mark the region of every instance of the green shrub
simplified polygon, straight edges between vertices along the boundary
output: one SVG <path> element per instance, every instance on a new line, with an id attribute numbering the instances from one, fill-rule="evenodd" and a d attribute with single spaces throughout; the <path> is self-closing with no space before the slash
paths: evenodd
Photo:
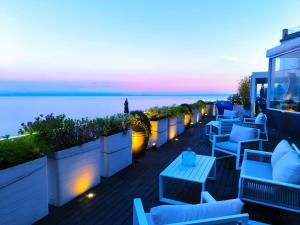
<path id="1" fill-rule="evenodd" d="M 250 109 L 251 105 L 250 100 L 250 82 L 251 82 L 249 77 L 244 77 L 244 78 L 240 80 L 238 89 L 238 93 L 232 95 L 228 97 L 228 100 L 231 101 L 236 104 L 242 104 L 246 110 Z"/>
<path id="2" fill-rule="evenodd" d="M 146 114 L 151 121 L 155 121 L 163 119 L 168 117 L 169 115 L 169 108 L 165 106 L 161 107 L 152 107 L 146 110 Z"/>
<path id="3" fill-rule="evenodd" d="M 171 106 L 169 108 L 169 117 L 178 117 L 183 115 L 185 111 L 185 110 L 182 106 L 178 106 L 175 105 Z"/>
<path id="4" fill-rule="evenodd" d="M 128 130 L 130 126 L 128 116 L 124 114 L 119 114 L 108 117 L 90 120 L 86 118 L 79 119 L 72 119 L 68 118 L 64 115 L 55 116 L 52 114 L 45 116 L 41 115 L 36 118 L 34 122 L 29 122 L 26 124 L 22 124 L 22 129 L 20 130 L 20 134 L 28 134 L 36 133 L 37 138 L 39 142 L 48 147 L 49 151 L 48 153 L 58 151 L 83 144 L 88 142 L 94 140 L 100 136 L 105 136 L 114 134 L 119 132 Z"/>
<path id="5" fill-rule="evenodd" d="M 36 139 L 35 135 L 29 135 L 25 136 L 21 136 L 16 138 L 12 138 L 10 139 L 7 137 L 1 140 L 0 143 L 0 169 L 3 169 L 17 165 L 28 161 L 33 160 L 41 156 L 41 145 L 39 145 Z"/>
<path id="6" fill-rule="evenodd" d="M 91 130 L 95 130 L 96 137 L 103 136 L 109 136 L 118 133 L 122 132 L 126 132 L 130 127 L 130 123 L 129 116 L 126 114 L 114 114 L 116 115 L 108 116 L 103 118 L 99 118 L 92 120 L 88 122 L 89 125 L 95 127 Z"/>
<path id="7" fill-rule="evenodd" d="M 144 132 L 146 136 L 147 137 L 149 138 L 151 134 L 151 126 L 149 118 L 148 118 L 144 112 L 140 111 L 131 111 L 130 114 L 130 124 L 133 131 L 140 132 Z"/>

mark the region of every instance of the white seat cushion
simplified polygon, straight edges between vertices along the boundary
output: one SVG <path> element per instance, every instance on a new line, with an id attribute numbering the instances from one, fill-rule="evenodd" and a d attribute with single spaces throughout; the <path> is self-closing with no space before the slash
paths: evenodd
<path id="1" fill-rule="evenodd" d="M 235 153 L 237 153 L 238 143 L 230 141 L 225 141 L 223 142 L 219 142 L 215 144 L 216 147 L 222 149 Z"/>
<path id="2" fill-rule="evenodd" d="M 290 144 L 286 140 L 282 140 L 282 141 L 278 143 L 273 152 L 271 158 L 271 162 L 273 169 L 275 165 L 285 154 L 287 154 L 290 150 L 291 152 L 292 148 Z"/>
<path id="3" fill-rule="evenodd" d="M 270 163 L 261 162 L 257 161 L 249 160 L 244 160 L 242 166 L 242 172 L 240 172 L 244 175 L 254 177 L 263 179 L 272 180 L 272 167 Z"/>
<path id="4" fill-rule="evenodd" d="M 149 213 L 144 214 L 146 215 L 146 220 L 147 218 L 148 225 L 154 225 L 153 221 L 152 220 L 152 215 Z"/>
<path id="5" fill-rule="evenodd" d="M 273 168 L 273 180 L 289 183 L 296 184 L 300 184 L 300 160 L 299 155 L 295 152 L 297 151 L 291 150 L 293 151 L 290 151 L 278 160 L 278 161 Z"/>
<path id="6" fill-rule="evenodd" d="M 257 129 L 253 128 L 245 127 L 234 124 L 231 131 L 230 136 L 230 141 L 236 142 L 248 140 L 252 140 L 257 138 Z"/>
<path id="7" fill-rule="evenodd" d="M 263 113 L 259 113 L 256 118 L 255 121 L 256 124 L 264 124 L 265 122 L 266 117 L 265 116 Z"/>
<path id="8" fill-rule="evenodd" d="M 238 115 L 236 111 L 226 110 L 225 108 L 224 112 L 223 117 L 227 119 L 231 119 L 237 117 Z"/>
<path id="9" fill-rule="evenodd" d="M 239 199 L 233 199 L 231 200 L 219 201 L 211 203 L 198 204 L 194 205 L 167 205 L 155 207 L 151 208 L 150 213 L 152 217 L 152 222 L 156 225 L 160 225 L 172 223 L 184 222 L 203 219 L 220 217 L 232 215 L 236 215 L 241 213 L 243 205 L 243 202 Z"/>

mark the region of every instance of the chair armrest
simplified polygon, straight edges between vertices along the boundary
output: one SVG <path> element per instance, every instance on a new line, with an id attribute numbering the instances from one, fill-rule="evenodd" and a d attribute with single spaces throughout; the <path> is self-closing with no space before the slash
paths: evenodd
<path id="1" fill-rule="evenodd" d="M 254 123 L 256 118 L 244 118 L 244 122 L 243 120 L 244 124 L 245 122 L 249 122 Z"/>
<path id="2" fill-rule="evenodd" d="M 148 225 L 148 222 L 145 213 L 142 203 L 141 199 L 139 198 L 135 198 L 133 201 L 133 225 Z"/>
<path id="3" fill-rule="evenodd" d="M 204 191 L 202 192 L 201 193 L 201 203 L 212 203 L 217 201 L 211 196 L 209 192 L 205 191 Z"/>
<path id="4" fill-rule="evenodd" d="M 245 179 L 257 181 L 262 183 L 266 183 L 271 184 L 275 186 L 287 187 L 300 190 L 300 185 L 294 184 L 283 182 L 272 180 L 267 179 L 263 179 L 255 177 L 244 175 L 242 172 L 240 175 L 240 178 Z"/>
<path id="5" fill-rule="evenodd" d="M 224 118 L 224 115 L 217 115 L 216 118 L 217 121 Z"/>
<path id="6" fill-rule="evenodd" d="M 255 161 L 266 162 L 270 163 L 271 162 L 271 158 L 272 154 L 271 152 L 265 152 L 257 150 L 255 150 L 245 149 L 244 152 L 244 160 L 251 160 Z"/>
<path id="7" fill-rule="evenodd" d="M 223 142 L 224 141 L 228 141 L 230 137 L 230 135 L 228 134 L 224 135 L 214 135 L 213 138 L 213 143 Z"/>
<path id="8" fill-rule="evenodd" d="M 258 139 L 254 139 L 252 140 L 247 140 L 241 141 L 239 142 L 240 146 L 241 151 L 243 149 L 259 149 L 260 140 Z"/>

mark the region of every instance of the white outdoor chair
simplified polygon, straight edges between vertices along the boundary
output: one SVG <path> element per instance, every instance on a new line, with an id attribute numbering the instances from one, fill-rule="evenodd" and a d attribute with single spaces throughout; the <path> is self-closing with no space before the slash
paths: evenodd
<path id="1" fill-rule="evenodd" d="M 243 125 L 243 126 L 255 128 L 260 130 L 260 139 L 263 141 L 268 141 L 267 123 L 267 116 L 265 114 L 261 113 L 256 117 L 252 118 L 244 118 Z"/>
<path id="2" fill-rule="evenodd" d="M 229 110 L 224 109 L 224 111 L 223 115 L 217 115 L 216 118 L 217 121 L 221 119 L 230 119 L 239 118 L 238 112 L 237 111 Z"/>
<path id="3" fill-rule="evenodd" d="M 271 162 L 272 153 L 252 150 L 245 150 L 243 163 L 240 176 L 239 185 L 239 198 L 243 200 L 255 203 L 300 213 L 300 185 L 284 182 L 280 182 L 273 179 L 273 170 Z M 297 152 L 300 158 L 300 152 L 298 148 L 293 144 L 292 146 L 293 150 Z M 287 171 L 281 171 L 287 177 Z"/>
<path id="4" fill-rule="evenodd" d="M 250 128 L 234 125 L 230 134 L 222 135 L 214 135 L 213 137 L 212 150 L 212 156 L 215 156 L 215 152 L 218 151 L 228 154 L 229 154 L 229 156 L 217 157 L 217 159 L 222 159 L 230 157 L 236 157 L 236 170 L 240 170 L 243 157 L 244 149 L 259 149 L 261 140 L 259 139 L 260 135 L 260 131 L 259 130 L 254 128 Z M 253 138 L 249 139 L 244 137 L 250 136 Z"/>
<path id="5" fill-rule="evenodd" d="M 210 218 L 197 220 L 187 221 L 169 224 L 170 225 L 190 225 L 195 224 L 199 225 L 218 224 L 226 224 L 257 225 L 264 225 L 264 223 L 257 222 L 255 221 L 249 220 L 249 215 L 245 213 L 243 214 L 239 214 L 227 216 Z M 145 213 L 142 203 L 141 199 L 136 197 L 133 201 L 133 225 L 152 225 L 154 224 L 152 220 L 151 215 L 150 213 Z M 216 202 L 216 200 L 207 192 L 202 192 L 201 195 L 201 203 L 208 204 Z"/>
<path id="6" fill-rule="evenodd" d="M 241 121 L 240 118 L 236 118 L 232 119 L 220 119 L 214 124 L 210 126 L 209 140 L 212 142 L 213 141 L 213 137 L 214 135 L 229 134 L 231 131 L 234 124 L 239 125 L 241 125 Z"/>

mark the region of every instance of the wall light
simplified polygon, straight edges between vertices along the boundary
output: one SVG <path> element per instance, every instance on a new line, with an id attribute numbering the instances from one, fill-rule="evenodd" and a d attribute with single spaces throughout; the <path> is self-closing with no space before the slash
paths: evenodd
<path id="1" fill-rule="evenodd" d="M 173 140 L 177 141 L 180 139 L 176 138 Z"/>

